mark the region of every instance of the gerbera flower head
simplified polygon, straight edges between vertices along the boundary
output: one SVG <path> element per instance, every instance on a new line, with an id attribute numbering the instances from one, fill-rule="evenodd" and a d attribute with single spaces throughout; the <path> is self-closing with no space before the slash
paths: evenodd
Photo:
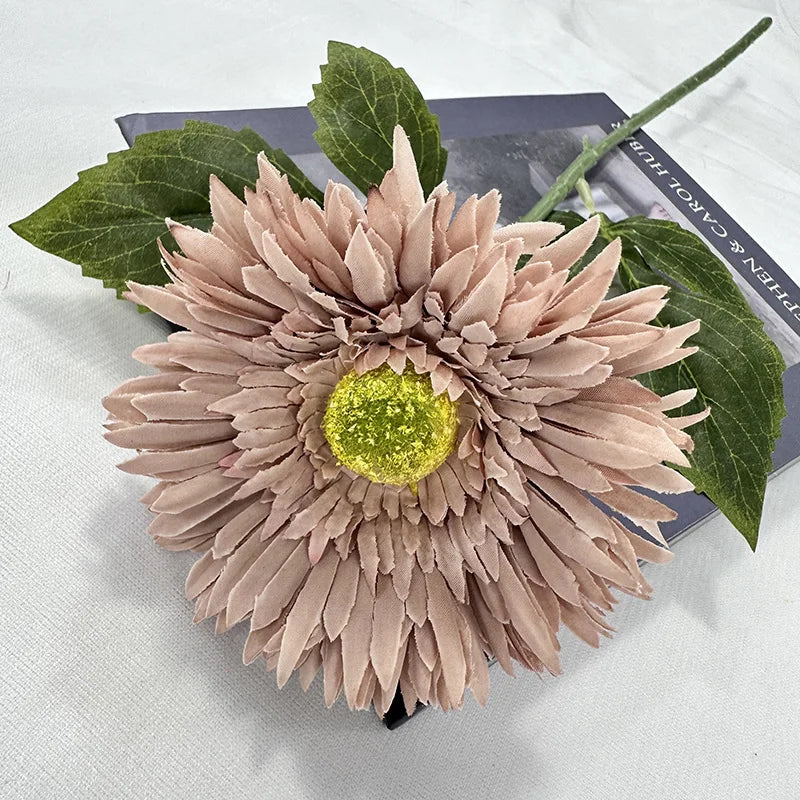
<path id="1" fill-rule="evenodd" d="M 684 465 L 692 439 L 681 429 L 695 420 L 664 415 L 692 397 L 688 391 L 661 398 L 638 383 L 634 376 L 679 360 L 695 350 L 682 344 L 699 323 L 670 328 L 649 324 L 665 303 L 666 287 L 656 285 L 605 300 L 620 257 L 619 241 L 612 242 L 571 281 L 570 269 L 586 252 L 599 230 L 596 217 L 560 237 L 562 226 L 545 221 L 497 227 L 500 193 L 468 197 L 459 208 L 444 183 L 424 198 L 408 138 L 399 127 L 394 134 L 394 165 L 362 205 L 347 186 L 328 183 L 323 207 L 298 196 L 265 157 L 259 157 L 260 180 L 242 202 L 211 178 L 212 228 L 208 233 L 171 222 L 169 229 L 182 253 L 161 251 L 172 282 L 164 287 L 130 284 L 130 297 L 186 329 L 133 354 L 158 373 L 128 381 L 107 398 L 109 441 L 139 452 L 121 468 L 159 480 L 144 500 L 156 515 L 149 532 L 164 548 L 201 552 L 185 584 L 199 619 L 216 616 L 218 632 L 249 619 L 245 661 L 263 657 L 282 685 L 297 670 L 305 688 L 322 666 L 328 704 L 343 691 L 350 706 L 385 712 L 399 687 L 409 711 L 419 702 L 459 708 L 468 687 L 483 704 L 488 694 L 487 656 L 511 673 L 513 661 L 533 670 L 559 672 L 557 632 L 562 624 L 593 645 L 611 629 L 604 617 L 616 599 L 611 589 L 648 596 L 637 560 L 668 561 L 657 524 L 675 514 L 636 486 L 660 492 L 688 491 L 692 485 L 662 462 Z"/>

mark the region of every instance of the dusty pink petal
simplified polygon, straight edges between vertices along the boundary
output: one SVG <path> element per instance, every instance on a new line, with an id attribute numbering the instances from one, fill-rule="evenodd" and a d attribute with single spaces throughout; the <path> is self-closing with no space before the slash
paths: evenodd
<path id="1" fill-rule="evenodd" d="M 495 231 L 494 238 L 496 242 L 504 242 L 516 237 L 522 240 L 523 244 L 522 252 L 531 254 L 548 244 L 556 237 L 563 232 L 564 227 L 558 223 L 525 222 L 508 225 Z"/>

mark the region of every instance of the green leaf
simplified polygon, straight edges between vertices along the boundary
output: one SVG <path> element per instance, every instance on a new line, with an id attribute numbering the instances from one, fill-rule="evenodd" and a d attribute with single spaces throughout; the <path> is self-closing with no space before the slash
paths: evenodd
<path id="1" fill-rule="evenodd" d="M 403 69 L 394 67 L 383 57 L 369 50 L 331 40 L 328 45 L 328 63 L 321 66 L 321 82 L 313 86 L 314 96 L 309 107 L 319 126 L 314 136 L 322 150 L 339 170 L 364 192 L 372 185 L 379 184 L 385 173 L 392 165 L 392 141 L 394 127 L 400 123 L 409 137 L 416 160 L 422 186 L 426 196 L 443 179 L 447 154 L 441 146 L 438 118 L 430 112 L 418 88 Z"/>
<path id="2" fill-rule="evenodd" d="M 77 181 L 32 214 L 9 226 L 19 235 L 41 249 L 81 265 L 84 275 L 102 280 L 105 286 L 115 288 L 120 296 L 129 280 L 151 284 L 162 284 L 166 280 L 156 243 L 159 236 L 169 240 L 164 220 L 168 217 L 185 224 L 204 229 L 210 228 L 209 177 L 214 173 L 235 193 L 241 197 L 245 186 L 253 186 L 258 174 L 256 158 L 261 150 L 276 167 L 287 175 L 294 190 L 321 203 L 322 195 L 283 151 L 271 148 L 258 134 L 247 128 L 238 132 L 206 122 L 188 121 L 183 129 L 152 132 L 138 136 L 130 149 L 109 155 L 107 163 L 80 172 Z"/>
<path id="3" fill-rule="evenodd" d="M 556 209 L 550 213 L 550 214 L 547 218 L 548 221 L 557 222 L 565 226 L 566 231 L 569 231 L 583 222 L 586 221 L 585 218 L 573 211 Z"/>
<path id="4" fill-rule="evenodd" d="M 701 328 L 691 341 L 700 351 L 686 360 L 639 377 L 642 383 L 661 395 L 681 389 L 697 387 L 698 393 L 693 403 L 673 413 L 694 413 L 710 405 L 711 416 L 689 429 L 696 443 L 689 467 L 680 470 L 715 503 L 755 549 L 768 474 L 773 466 L 771 456 L 785 412 L 782 379 L 785 364 L 779 350 L 764 332 L 761 320 L 753 313 L 726 268 L 701 239 L 673 222 L 636 217 L 612 225 L 605 220 L 600 230 L 607 241 L 619 236 L 624 244 L 619 277 L 627 291 L 649 284 L 665 283 L 671 286 L 669 302 L 657 317 L 658 324 L 675 326 L 700 318 Z"/>
<path id="5" fill-rule="evenodd" d="M 746 300 L 734 282 L 727 267 L 698 236 L 672 221 L 653 219 L 637 216 L 612 225 L 613 235 L 621 236 L 623 241 L 634 245 L 640 252 L 647 265 L 653 270 L 666 276 L 685 291 L 700 293 L 724 303 L 746 310 L 751 318 L 758 321 Z"/>

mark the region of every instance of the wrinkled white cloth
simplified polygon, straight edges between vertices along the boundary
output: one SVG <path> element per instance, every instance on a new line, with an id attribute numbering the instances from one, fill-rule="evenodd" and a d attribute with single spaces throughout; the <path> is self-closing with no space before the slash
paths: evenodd
<path id="1" fill-rule="evenodd" d="M 595 651 L 566 635 L 563 678 L 522 675 L 515 681 L 495 670 L 489 708 L 445 715 L 430 709 L 396 732 L 386 732 L 371 713 L 350 713 L 342 702 L 326 712 L 318 682 L 305 696 L 294 681 L 279 693 L 273 675 L 241 664 L 244 629 L 216 638 L 209 623 L 194 627 L 182 583 L 193 556 L 160 551 L 144 532 L 149 516 L 138 500 L 150 482 L 113 469 L 120 455 L 101 436 L 101 397 L 140 369 L 129 357 L 134 346 L 164 338 L 165 327 L 79 275 L 78 268 L 34 249 L 5 229 L 73 181 L 75 173 L 125 146 L 112 117 L 128 112 L 293 105 L 307 101 L 329 37 L 366 45 L 407 68 L 427 97 L 604 91 L 633 112 L 726 47 L 766 12 L 777 17 L 771 32 L 715 81 L 649 126 L 648 131 L 799 281 L 800 169 L 795 141 L 800 119 L 800 7 L 795 0 L 649 0 L 623 7 L 610 0 L 468 2 L 460 0 L 355 3 L 194 1 L 117 3 L 5 0 L 0 8 L 0 420 L 0 794 L 5 798 L 549 798 L 795 798 L 800 781 L 799 581 L 797 465 L 770 483 L 758 555 L 719 517 L 679 542 L 673 565 L 645 567 L 656 594 L 649 604 L 625 597 L 613 619 L 621 633 Z"/>

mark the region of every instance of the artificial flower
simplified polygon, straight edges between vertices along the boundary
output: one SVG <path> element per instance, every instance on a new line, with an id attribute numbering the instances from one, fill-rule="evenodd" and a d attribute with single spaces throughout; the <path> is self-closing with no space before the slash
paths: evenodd
<path id="1" fill-rule="evenodd" d="M 683 341 L 698 329 L 697 321 L 672 328 L 649 324 L 665 303 L 666 287 L 653 285 L 606 300 L 621 254 L 615 240 L 574 277 L 569 274 L 598 234 L 596 216 L 562 236 L 562 226 L 547 221 L 497 227 L 500 193 L 468 197 L 459 208 L 444 183 L 424 198 L 408 137 L 395 129 L 393 167 L 362 203 L 344 184 L 328 183 L 323 207 L 295 195 L 286 179 L 261 155 L 258 184 L 241 201 L 216 179 L 211 180 L 212 228 L 207 232 L 168 222 L 181 253 L 161 252 L 172 283 L 163 287 L 130 284 L 130 298 L 186 329 L 133 354 L 158 373 L 129 380 L 107 398 L 109 441 L 139 452 L 121 468 L 159 480 L 143 500 L 156 515 L 149 532 L 165 548 L 201 552 L 185 584 L 199 620 L 215 616 L 218 632 L 248 619 L 245 661 L 264 658 L 282 686 L 296 670 L 305 689 L 322 667 L 328 705 L 343 691 L 350 706 L 385 712 L 399 689 L 410 712 L 418 701 L 448 709 L 462 706 L 467 688 L 484 704 L 489 688 L 487 657 L 511 673 L 515 662 L 534 671 L 560 672 L 558 631 L 562 624 L 593 645 L 611 630 L 606 617 L 619 591 L 646 598 L 650 591 L 637 561 L 665 562 L 671 557 L 657 526 L 675 514 L 647 492 L 686 492 L 692 484 L 663 462 L 686 466 L 692 438 L 682 429 L 703 415 L 681 418 L 664 414 L 690 400 L 692 390 L 661 397 L 638 384 L 634 377 L 692 354 Z"/>

